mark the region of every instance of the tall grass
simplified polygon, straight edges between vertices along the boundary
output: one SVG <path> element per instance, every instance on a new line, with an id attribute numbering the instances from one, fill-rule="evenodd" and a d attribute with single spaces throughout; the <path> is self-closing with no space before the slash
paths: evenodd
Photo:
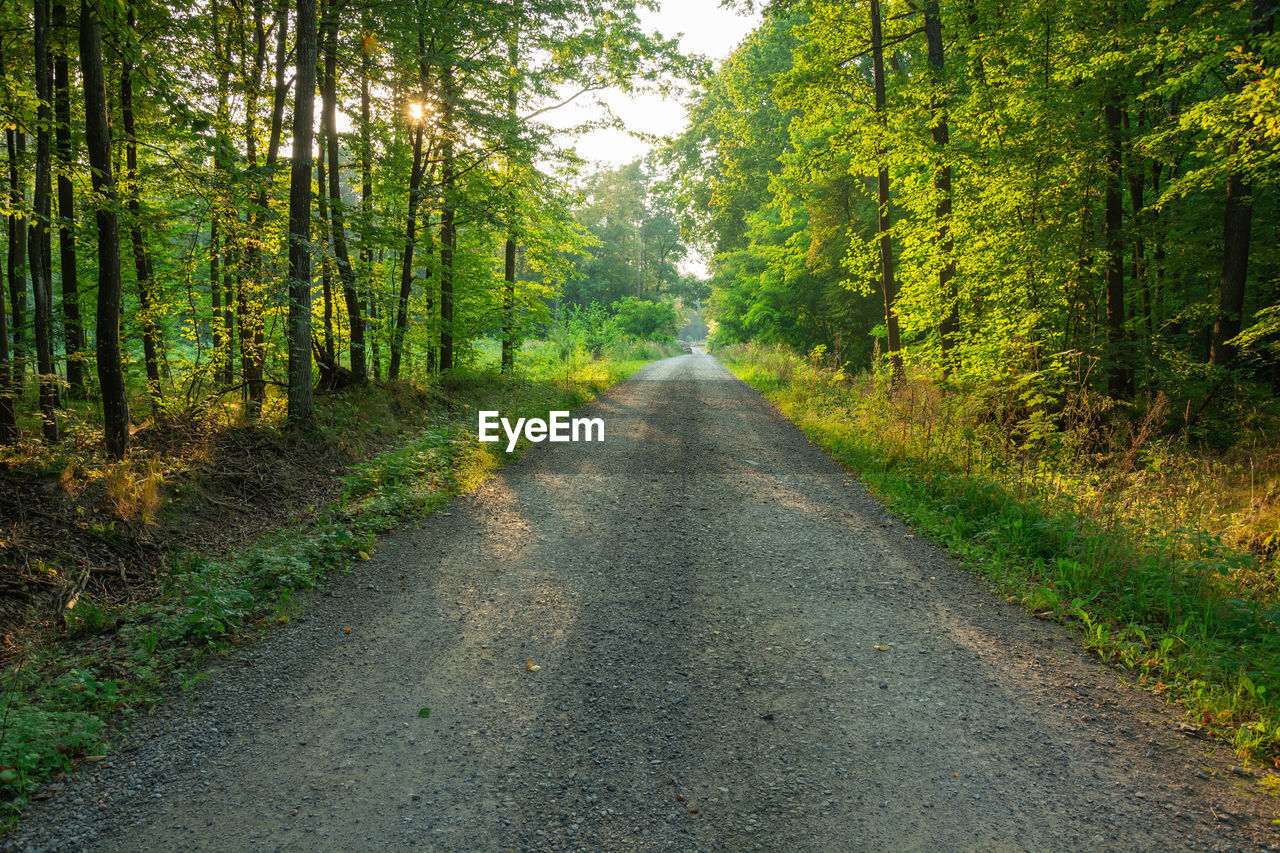
<path id="1" fill-rule="evenodd" d="M 1229 739 L 1243 755 L 1280 761 L 1280 604 L 1277 600 L 1276 515 L 1280 484 L 1280 450 L 1255 436 L 1228 452 L 1208 452 L 1171 429 L 1166 400 L 1156 396 L 1124 409 L 1082 386 L 1059 393 L 1034 376 L 997 386 L 942 390 L 933 382 L 911 378 L 894 385 L 882 374 L 847 377 L 818 353 L 805 360 L 782 349 L 740 345 L 721 352 L 724 361 L 900 513 L 988 577 L 1002 593 L 1038 614 L 1076 625 L 1084 642 L 1104 658 L 1132 671 L 1145 686 L 1183 701 L 1196 721 Z"/>

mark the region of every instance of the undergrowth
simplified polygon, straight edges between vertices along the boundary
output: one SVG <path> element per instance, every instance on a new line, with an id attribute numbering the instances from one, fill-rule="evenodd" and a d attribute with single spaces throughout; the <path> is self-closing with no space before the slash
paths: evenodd
<path id="1" fill-rule="evenodd" d="M 427 514 L 455 495 L 473 489 L 509 457 L 502 449 L 476 441 L 477 409 L 492 408 L 514 417 L 545 416 L 550 409 L 575 409 L 659 353 L 639 344 L 601 361 L 579 352 L 562 361 L 556 347 L 530 342 L 517 372 L 501 376 L 491 365 L 452 372 L 415 405 L 396 387 L 360 389 L 320 401 L 312 440 L 350 444 L 351 455 L 359 457 L 382 423 L 415 419 L 418 425 L 391 447 L 351 466 L 341 479 L 341 499 L 326 507 L 310 507 L 305 521 L 265 533 L 249 546 L 218 558 L 191 552 L 170 557 L 154 595 L 120 604 L 77 595 L 58 629 L 32 633 L 0 683 L 0 825 L 10 825 L 42 784 L 81 761 L 101 759 L 116 734 L 161 698 L 170 684 L 191 685 L 200 679 L 200 661 L 222 653 L 275 624 L 287 622 L 301 612 L 297 593 L 315 587 L 333 572 L 346 572 L 375 553 L 379 536 L 403 521 Z M 164 509 L 159 496 L 161 475 L 155 465 L 142 465 L 130 475 L 123 466 L 103 468 L 116 509 L 144 524 Z M 353 429 L 353 419 L 361 419 L 367 428 Z"/>
<path id="2" fill-rule="evenodd" d="M 1133 674 L 1142 685 L 1183 702 L 1196 723 L 1229 740 L 1241 755 L 1280 764 L 1280 607 L 1274 525 L 1280 454 L 1216 453 L 1199 448 L 1170 430 L 1162 398 L 1151 398 L 1127 410 L 1085 388 L 1055 400 L 1033 375 L 999 388 L 953 388 L 946 394 L 931 381 L 907 379 L 894 384 L 886 374 L 848 376 L 817 353 L 804 360 L 783 349 L 739 345 L 718 354 L 736 374 L 762 392 L 810 437 L 851 469 L 898 513 L 988 577 L 1000 592 L 1039 615 L 1075 625 L 1086 647 Z M 1248 440 L 1255 451 L 1266 444 L 1255 435 Z"/>

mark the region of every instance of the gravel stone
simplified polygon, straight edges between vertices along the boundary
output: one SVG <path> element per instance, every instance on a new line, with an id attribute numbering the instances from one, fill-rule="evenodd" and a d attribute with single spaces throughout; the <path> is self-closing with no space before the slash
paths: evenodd
<path id="1" fill-rule="evenodd" d="M 134 725 L 124 748 L 34 806 L 3 842 L 5 850 L 599 850 L 710 851 L 985 850 L 1258 850 L 1280 842 L 1270 823 L 1276 803 L 1231 770 L 1230 750 L 1179 733 L 1177 714 L 1075 647 L 1060 626 L 1027 618 L 888 513 L 754 392 L 708 356 L 697 354 L 651 364 L 582 411 L 606 421 L 605 443 L 539 444 L 477 491 L 393 537 L 357 572 L 304 599 L 308 615 L 215 665 L 207 680 Z"/>

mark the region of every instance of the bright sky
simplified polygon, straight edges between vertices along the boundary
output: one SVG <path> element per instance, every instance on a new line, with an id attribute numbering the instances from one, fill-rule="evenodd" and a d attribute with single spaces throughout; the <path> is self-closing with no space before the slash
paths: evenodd
<path id="1" fill-rule="evenodd" d="M 655 13 L 641 11 L 641 20 L 648 29 L 657 30 L 667 37 L 679 36 L 684 52 L 701 54 L 716 61 L 723 60 L 759 24 L 760 16 L 721 7 L 718 0 L 661 0 L 661 9 Z M 682 101 L 654 96 L 630 97 L 618 91 L 596 93 L 632 130 L 663 135 L 677 134 L 685 125 L 685 110 Z M 650 147 L 648 143 L 617 130 L 600 130 L 583 136 L 575 143 L 579 154 L 589 160 L 608 166 L 622 165 L 643 156 Z M 555 118 L 548 116 L 548 122 L 556 126 L 565 126 L 600 114 L 600 109 L 585 95 L 570 108 L 560 110 Z"/>
<path id="2" fill-rule="evenodd" d="M 643 25 L 670 38 L 679 35 L 681 47 L 687 53 L 700 54 L 718 63 L 729 55 L 760 22 L 759 13 L 746 14 L 719 6 L 719 0 L 662 0 L 658 13 L 640 12 Z M 595 98 L 605 102 L 630 130 L 666 136 L 679 133 L 687 123 L 683 99 L 667 99 L 654 95 L 632 97 L 613 89 L 576 100 L 572 105 L 547 115 L 547 123 L 555 127 L 565 127 L 603 114 Z M 575 142 L 580 156 L 603 167 L 621 166 L 646 154 L 651 144 L 618 130 L 599 130 L 584 135 Z M 707 260 L 694 250 L 679 266 L 680 270 L 704 278 L 708 275 Z"/>

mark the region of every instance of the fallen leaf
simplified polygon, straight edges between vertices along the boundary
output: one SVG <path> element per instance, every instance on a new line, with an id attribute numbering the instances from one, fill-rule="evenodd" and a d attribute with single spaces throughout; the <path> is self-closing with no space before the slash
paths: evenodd
<path id="1" fill-rule="evenodd" d="M 890 645 L 881 644 L 874 647 L 876 651 L 886 651 L 890 649 Z"/>
<path id="2" fill-rule="evenodd" d="M 353 629 L 349 626 L 344 626 L 343 630 L 345 634 L 350 634 L 352 630 Z"/>
<path id="3" fill-rule="evenodd" d="M 541 666 L 533 663 L 532 659 L 528 659 L 524 668 L 528 671 L 535 672 L 540 670 Z"/>
<path id="4" fill-rule="evenodd" d="M 358 552 L 359 558 L 363 561 L 367 561 L 372 558 L 367 552 L 362 550 Z"/>
<path id="5" fill-rule="evenodd" d="M 418 717 L 425 718 L 429 717 L 431 710 L 429 707 L 422 707 L 418 712 Z"/>

